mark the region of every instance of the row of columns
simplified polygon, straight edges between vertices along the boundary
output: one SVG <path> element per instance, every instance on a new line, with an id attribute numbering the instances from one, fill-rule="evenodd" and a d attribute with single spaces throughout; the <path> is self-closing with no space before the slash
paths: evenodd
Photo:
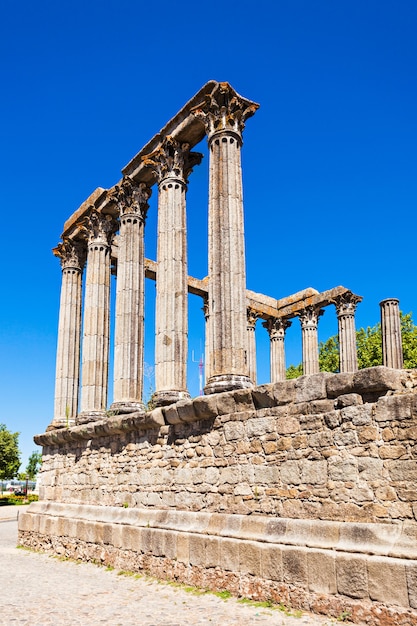
<path id="1" fill-rule="evenodd" d="M 106 208 L 101 213 L 92 206 L 80 225 L 75 239 L 66 238 L 53 250 L 63 266 L 58 338 L 54 427 L 85 422 L 104 417 L 107 409 L 110 326 L 110 282 L 113 245 L 117 237 L 117 273 L 114 360 L 114 399 L 110 409 L 115 412 L 143 411 L 144 305 L 144 230 L 151 188 L 143 182 L 137 183 L 126 177 L 109 195 Z M 204 124 L 209 150 L 209 271 L 208 294 L 204 309 L 206 321 L 206 394 L 252 386 L 256 380 L 255 314 L 247 318 L 241 158 L 242 134 L 246 121 L 259 106 L 238 96 L 227 83 L 219 83 L 217 90 L 189 113 Z M 158 187 L 158 224 L 155 338 L 155 393 L 152 400 L 156 406 L 168 404 L 189 396 L 187 388 L 188 321 L 187 316 L 188 277 L 186 223 L 186 194 L 189 174 L 201 162 L 202 154 L 191 151 L 189 144 L 167 136 L 156 151 L 142 158 L 143 164 L 153 175 Z M 340 351 L 340 372 L 357 370 L 354 317 L 358 297 L 352 294 L 335 302 L 338 311 Z M 318 307 L 308 307 L 299 315 L 302 330 L 304 374 L 312 374 L 318 371 L 317 322 L 323 311 Z M 264 323 L 271 337 L 271 381 L 282 380 L 285 376 L 284 336 L 290 320 L 271 318 Z M 84 299 L 82 304 L 82 274 L 87 263 Z M 393 322 L 387 304 L 387 326 Z M 80 349 L 82 353 L 82 373 L 80 386 Z M 78 398 L 81 385 L 81 405 L 78 411 Z"/>
<path id="2" fill-rule="evenodd" d="M 354 372 L 358 370 L 358 365 L 356 341 L 355 316 L 357 304 L 361 301 L 360 297 L 350 292 L 346 292 L 335 299 L 333 303 L 336 308 L 338 323 L 339 361 L 339 372 Z M 381 316 L 382 355 L 383 365 L 400 370 L 403 366 L 403 359 L 401 329 L 401 320 L 398 299 L 390 298 L 380 302 Z M 310 306 L 297 314 L 300 320 L 302 335 L 302 362 L 303 374 L 307 375 L 319 373 L 318 326 L 318 320 L 325 310 L 319 306 Z M 261 324 L 267 329 L 270 340 L 270 382 L 277 382 L 286 379 L 285 338 L 286 329 L 293 323 L 287 318 L 270 318 Z M 258 317 L 254 311 L 247 309 L 247 325 L 250 361 L 252 379 L 256 384 L 256 354 L 255 327 Z"/>

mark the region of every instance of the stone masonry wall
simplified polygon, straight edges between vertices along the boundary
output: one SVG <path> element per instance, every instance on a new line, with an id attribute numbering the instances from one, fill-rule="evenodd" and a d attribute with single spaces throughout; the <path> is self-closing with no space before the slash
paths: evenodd
<path id="1" fill-rule="evenodd" d="M 43 448 L 40 500 L 19 515 L 19 542 L 30 548 L 150 574 L 213 590 L 228 590 L 235 594 L 259 600 L 268 600 L 338 618 L 343 616 L 366 626 L 417 626 L 417 371 L 404 371 L 378 367 L 351 374 L 319 374 L 251 389 L 206 396 L 149 412 L 117 416 L 99 422 L 53 430 L 34 438 Z"/>
<path id="2" fill-rule="evenodd" d="M 246 390 L 203 397 L 151 412 L 147 417 L 116 417 L 102 423 L 48 433 L 38 437 L 39 443 L 44 443 L 41 496 L 44 501 L 247 514 L 260 514 L 291 518 L 370 522 L 407 520 L 415 524 L 417 513 L 417 445 L 417 399 L 414 374 L 380 367 L 349 374 L 320 374 Z"/>

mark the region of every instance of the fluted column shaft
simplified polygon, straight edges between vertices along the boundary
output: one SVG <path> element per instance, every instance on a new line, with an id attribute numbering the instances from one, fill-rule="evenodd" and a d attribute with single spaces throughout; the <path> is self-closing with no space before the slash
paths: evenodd
<path id="1" fill-rule="evenodd" d="M 356 341 L 355 314 L 357 303 L 361 301 L 361 298 L 349 292 L 336 299 L 335 304 L 337 313 L 338 323 L 339 355 L 339 372 L 356 372 L 358 369 L 358 365 Z"/>
<path id="2" fill-rule="evenodd" d="M 248 340 L 246 328 L 246 281 L 241 160 L 242 134 L 245 120 L 257 110 L 257 105 L 237 96 L 226 83 L 221 83 L 218 91 L 210 96 L 205 103 L 191 110 L 205 125 L 207 133 L 210 159 L 209 174 L 209 291 L 211 351 L 209 361 L 210 376 L 205 388 L 205 394 L 252 386 L 248 366 Z"/>
<path id="3" fill-rule="evenodd" d="M 256 337 L 255 330 L 256 324 L 258 317 L 256 313 L 249 308 L 247 311 L 247 324 L 248 346 L 248 368 L 250 380 L 256 385 L 257 379 L 257 373 L 256 350 Z"/>
<path id="4" fill-rule="evenodd" d="M 116 187 L 115 200 L 119 208 L 120 224 L 118 243 L 115 331 L 114 364 L 114 386 L 112 410 L 120 412 L 127 412 L 145 409 L 142 401 L 143 389 L 144 335 L 144 228 L 150 190 L 145 184 L 136 185 L 127 177 L 120 187 Z"/>
<path id="5" fill-rule="evenodd" d="M 282 318 L 270 318 L 262 324 L 268 331 L 270 339 L 270 380 L 272 383 L 284 380 L 286 379 L 285 348 L 285 335 L 286 329 L 292 324 L 289 320 Z"/>
<path id="6" fill-rule="evenodd" d="M 318 333 L 318 318 L 325 312 L 321 309 L 312 306 L 306 308 L 303 312 L 299 314 L 302 332 L 302 354 L 303 374 L 306 375 L 314 374 L 319 372 Z"/>
<path id="7" fill-rule="evenodd" d="M 109 335 L 110 328 L 109 319 L 110 293 L 110 247 L 109 238 L 114 226 L 111 219 L 94 211 L 86 218 L 85 227 L 88 238 L 88 248 L 83 327 L 82 366 L 81 413 L 78 417 L 78 422 L 81 423 L 104 417 L 107 405 L 108 381 Z"/>
<path id="8" fill-rule="evenodd" d="M 61 258 L 62 278 L 59 316 L 56 369 L 54 417 L 50 428 L 66 427 L 75 423 L 78 410 L 78 403 L 80 368 L 81 309 L 82 305 L 82 275 L 86 254 L 85 245 L 66 239 L 53 250 L 54 254 Z"/>
<path id="9" fill-rule="evenodd" d="M 167 137 L 159 150 L 144 159 L 144 163 L 158 175 L 158 228 L 156 301 L 155 338 L 155 390 L 153 401 L 155 405 L 166 405 L 188 397 L 187 384 L 188 333 L 188 285 L 186 223 L 186 200 L 187 178 L 194 165 L 200 162 L 202 156 L 198 153 L 190 153 L 188 144 L 180 144 L 171 137 Z"/>
<path id="10" fill-rule="evenodd" d="M 399 307 L 399 300 L 395 298 L 391 298 L 380 301 L 381 317 L 382 351 L 383 365 L 397 369 L 403 369 L 403 355 L 401 329 L 401 321 Z"/>

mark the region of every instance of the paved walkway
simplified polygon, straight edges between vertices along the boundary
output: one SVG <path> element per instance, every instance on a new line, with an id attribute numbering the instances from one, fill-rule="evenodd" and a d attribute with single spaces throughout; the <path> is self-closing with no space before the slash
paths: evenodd
<path id="1" fill-rule="evenodd" d="M 136 578 L 87 563 L 78 564 L 71 561 L 64 561 L 38 553 L 16 548 L 17 538 L 17 515 L 20 507 L 0 507 L 0 586 L 2 597 L 0 603 L 0 626 L 96 626 L 102 624 L 108 626 L 193 626 L 201 625 L 216 626 L 322 626 L 331 626 L 335 621 L 307 614 L 288 616 L 281 611 L 242 604 L 233 598 L 224 600 L 212 594 L 206 594 L 197 596 L 182 589 L 144 577 Z"/>

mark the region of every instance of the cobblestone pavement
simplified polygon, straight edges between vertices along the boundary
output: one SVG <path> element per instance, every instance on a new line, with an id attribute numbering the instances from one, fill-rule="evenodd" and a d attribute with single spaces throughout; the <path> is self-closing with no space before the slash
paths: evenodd
<path id="1" fill-rule="evenodd" d="M 17 537 L 16 506 L 8 512 L 0 511 L 0 587 L 2 591 L 0 605 L 0 625 L 5 626 L 21 625 L 40 626 L 94 626 L 102 624 L 109 626 L 192 626 L 196 625 L 239 626 L 319 626 L 335 624 L 335 621 L 304 613 L 300 616 L 287 616 L 282 611 L 242 604 L 233 598 L 223 599 L 212 594 L 197 595 L 187 592 L 182 587 L 174 587 L 145 577 L 137 578 L 120 574 L 92 564 L 64 561 L 42 554 L 16 548 Z"/>

